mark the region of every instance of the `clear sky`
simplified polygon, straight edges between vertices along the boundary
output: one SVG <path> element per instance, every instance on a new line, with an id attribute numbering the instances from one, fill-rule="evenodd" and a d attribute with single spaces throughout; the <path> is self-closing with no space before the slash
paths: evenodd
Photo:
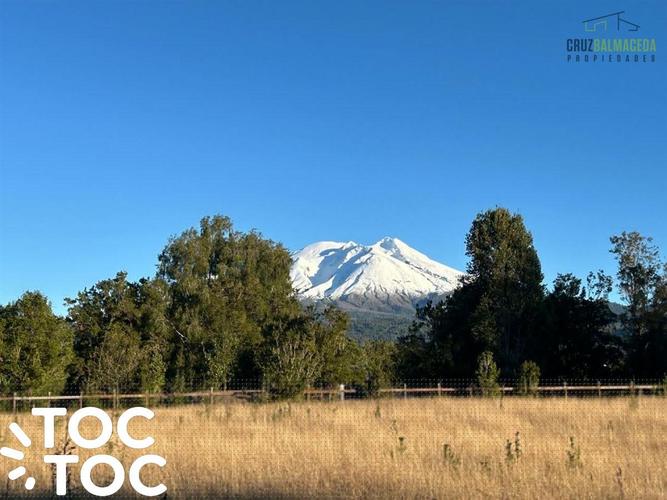
<path id="1" fill-rule="evenodd" d="M 62 313 L 62 298 L 125 269 L 134 278 L 153 274 L 157 256 L 169 236 L 197 223 L 204 214 L 228 214 L 240 229 L 256 228 L 294 250 L 318 239 L 373 242 L 386 235 L 396 236 L 434 258 L 457 268 L 465 267 L 464 237 L 476 212 L 499 205 L 521 212 L 532 231 L 548 282 L 559 272 L 585 273 L 601 267 L 613 273 L 608 237 L 623 230 L 637 230 L 654 237 L 667 256 L 667 2 L 491 1 L 199 1 L 0 1 L 0 304 L 15 299 L 27 288 L 45 292 Z M 565 39 L 586 36 L 580 21 L 623 9 L 627 19 L 641 26 L 639 35 L 657 40 L 656 63 L 566 63 Z"/>

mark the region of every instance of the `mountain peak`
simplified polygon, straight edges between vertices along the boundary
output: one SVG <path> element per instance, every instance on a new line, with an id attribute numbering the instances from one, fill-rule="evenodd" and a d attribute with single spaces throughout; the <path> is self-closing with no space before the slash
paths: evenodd
<path id="1" fill-rule="evenodd" d="M 393 237 L 386 236 L 377 242 L 374 246 L 376 245 L 383 248 L 387 250 L 393 250 L 397 249 L 400 245 L 407 246 L 407 245 L 397 238 Z"/>
<path id="2" fill-rule="evenodd" d="M 378 244 L 387 243 L 393 244 L 397 242 L 399 243 L 403 243 L 399 239 L 395 237 L 385 236 L 377 242 Z"/>
<path id="3" fill-rule="evenodd" d="M 291 277 L 298 294 L 303 300 L 332 300 L 345 307 L 385 312 L 398 312 L 413 313 L 416 305 L 424 300 L 445 296 L 456 288 L 463 273 L 431 259 L 395 237 L 385 237 L 368 247 L 351 241 L 346 243 L 326 241 L 311 244 L 295 254 Z"/>

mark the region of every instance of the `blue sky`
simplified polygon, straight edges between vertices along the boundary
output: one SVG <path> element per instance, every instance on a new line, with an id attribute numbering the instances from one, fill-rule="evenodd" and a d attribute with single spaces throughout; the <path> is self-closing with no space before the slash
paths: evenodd
<path id="1" fill-rule="evenodd" d="M 386 235 L 396 236 L 434 258 L 458 268 L 465 267 L 464 237 L 476 213 L 499 204 L 521 213 L 532 232 L 548 282 L 559 272 L 585 273 L 598 267 L 614 272 L 608 237 L 623 230 L 638 230 L 653 237 L 667 255 L 667 65 L 667 5 L 664 1 L 642 2 L 456 2 L 320 1 L 44 2 L 3 0 L 0 6 L 0 304 L 14 299 L 26 289 L 42 289 L 62 313 L 62 299 L 124 268 L 132 278 L 153 274 L 157 256 L 169 236 L 197 223 L 204 214 L 228 214 L 240 229 L 256 228 L 293 250 L 320 239 L 373 242 Z M 584 36 L 581 20 L 619 10 L 641 27 L 641 35 L 657 39 L 656 63 L 566 63 L 565 39 Z"/>

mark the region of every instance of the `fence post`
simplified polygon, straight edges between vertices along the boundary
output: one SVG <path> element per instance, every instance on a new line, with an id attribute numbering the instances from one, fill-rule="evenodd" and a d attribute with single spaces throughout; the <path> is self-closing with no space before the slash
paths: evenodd
<path id="1" fill-rule="evenodd" d="M 599 380 L 598 379 L 597 384 L 598 397 L 601 398 L 602 396 L 601 384 Z"/>
<path id="2" fill-rule="evenodd" d="M 343 401 L 345 400 L 345 386 L 344 384 L 340 384 L 339 386 L 339 390 L 340 400 Z"/>
<path id="3" fill-rule="evenodd" d="M 115 389 L 113 390 L 112 399 L 112 408 L 115 410 L 117 406 L 117 389 Z"/>
<path id="4" fill-rule="evenodd" d="M 17 408 L 16 392 L 14 392 L 13 395 L 12 402 L 13 414 L 16 414 Z"/>
<path id="5" fill-rule="evenodd" d="M 83 391 L 81 391 L 79 397 L 79 408 L 83 408 Z"/>
<path id="6" fill-rule="evenodd" d="M 473 388 L 471 384 L 468 388 L 469 397 L 472 398 L 473 396 Z"/>
<path id="7" fill-rule="evenodd" d="M 567 400 L 568 394 L 567 387 L 567 383 L 565 380 L 563 383 L 564 395 L 564 396 Z"/>
<path id="8" fill-rule="evenodd" d="M 407 399 L 407 385 L 405 382 L 403 385 L 403 393 L 404 399 Z"/>
<path id="9" fill-rule="evenodd" d="M 438 387 L 437 385 L 438 389 L 438 396 L 441 396 L 442 390 L 441 392 L 442 387 L 441 389 L 441 384 L 442 383 L 438 382 Z"/>
<path id="10" fill-rule="evenodd" d="M 51 406 L 51 391 L 48 392 L 47 407 L 49 407 Z"/>

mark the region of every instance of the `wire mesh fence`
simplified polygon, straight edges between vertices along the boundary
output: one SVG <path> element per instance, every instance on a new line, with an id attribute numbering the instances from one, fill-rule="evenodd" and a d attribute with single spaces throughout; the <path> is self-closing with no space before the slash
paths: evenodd
<path id="1" fill-rule="evenodd" d="M 356 399 L 381 398 L 458 397 L 514 397 L 527 396 L 545 398 L 562 398 L 663 396 L 667 394 L 667 383 L 657 379 L 610 379 L 600 380 L 578 379 L 542 379 L 539 384 L 526 390 L 517 380 L 511 379 L 500 380 L 492 389 L 482 387 L 473 379 L 412 379 L 395 382 L 389 386 L 372 388 L 365 384 L 340 384 L 307 387 L 297 395 L 297 399 L 326 401 Z M 0 411 L 24 412 L 35 406 L 58 406 L 74 408 L 93 406 L 110 409 L 141 405 L 149 407 L 195 404 L 212 404 L 221 402 L 242 401 L 255 402 L 268 401 L 273 398 L 273 393 L 261 379 L 244 379 L 230 381 L 222 387 L 210 387 L 205 390 L 183 391 L 140 391 L 135 388 L 120 388 L 113 390 L 37 394 L 30 391 L 0 395 Z"/>

